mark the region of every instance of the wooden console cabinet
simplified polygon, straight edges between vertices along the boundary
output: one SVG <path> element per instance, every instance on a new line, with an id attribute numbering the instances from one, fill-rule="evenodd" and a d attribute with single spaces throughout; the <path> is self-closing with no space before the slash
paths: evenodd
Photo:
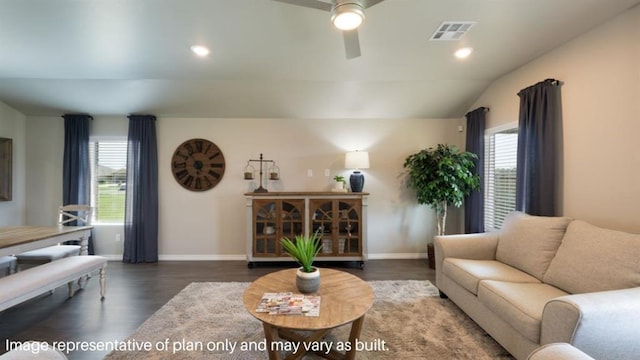
<path id="1" fill-rule="evenodd" d="M 246 193 L 247 241 L 247 259 L 249 267 L 253 267 L 254 262 L 287 261 L 292 260 L 280 245 L 280 239 L 285 236 L 293 240 L 296 235 L 319 233 L 323 245 L 316 261 L 357 261 L 362 268 L 366 260 L 367 206 L 368 193 L 299 192 L 276 192 L 274 193 Z"/>

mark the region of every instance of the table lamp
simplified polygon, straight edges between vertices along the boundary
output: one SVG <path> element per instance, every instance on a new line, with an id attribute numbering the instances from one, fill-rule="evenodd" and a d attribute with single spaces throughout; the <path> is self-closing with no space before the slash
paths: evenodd
<path id="1" fill-rule="evenodd" d="M 350 169 L 356 169 L 350 177 L 350 184 L 352 192 L 362 192 L 364 184 L 364 175 L 358 169 L 365 169 L 369 168 L 369 157 L 368 152 L 362 151 L 354 151 L 352 152 L 347 152 L 345 158 L 345 168 Z"/>

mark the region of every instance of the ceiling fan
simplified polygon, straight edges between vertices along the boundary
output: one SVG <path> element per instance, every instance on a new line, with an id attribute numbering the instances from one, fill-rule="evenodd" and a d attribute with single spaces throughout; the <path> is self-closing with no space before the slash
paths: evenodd
<path id="1" fill-rule="evenodd" d="M 361 56 L 359 40 L 357 29 L 364 19 L 364 10 L 385 0 L 334 0 L 330 3 L 325 2 L 318 0 L 273 0 L 280 2 L 310 8 L 326 11 L 331 13 L 331 21 L 337 28 L 343 31 L 344 41 L 347 60 Z"/>

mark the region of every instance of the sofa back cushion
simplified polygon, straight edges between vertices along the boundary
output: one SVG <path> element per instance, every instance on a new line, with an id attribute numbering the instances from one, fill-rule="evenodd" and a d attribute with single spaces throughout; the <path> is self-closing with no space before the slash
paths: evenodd
<path id="1" fill-rule="evenodd" d="M 568 225 L 572 220 L 567 217 L 553 217 L 533 216 L 518 212 L 513 212 L 506 217 L 501 232 L 496 253 L 496 259 L 528 273 L 541 281 L 559 247 Z"/>
<path id="2" fill-rule="evenodd" d="M 598 291 L 621 289 L 640 286 L 640 235 L 631 234 L 618 231 L 600 228 L 583 221 L 576 220 L 570 224 L 560 247 L 557 253 L 544 277 L 544 282 L 574 294 Z"/>

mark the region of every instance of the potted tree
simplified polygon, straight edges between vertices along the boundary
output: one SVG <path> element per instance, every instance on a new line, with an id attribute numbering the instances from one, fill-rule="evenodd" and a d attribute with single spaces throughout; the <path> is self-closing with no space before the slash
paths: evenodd
<path id="1" fill-rule="evenodd" d="M 281 238 L 281 244 L 285 250 L 300 266 L 296 273 L 296 287 L 303 293 L 312 293 L 318 290 L 320 282 L 320 271 L 317 267 L 313 266 L 313 261 L 320 250 L 322 245 L 317 231 L 312 235 L 295 235 L 295 242 L 286 237 Z"/>
<path id="2" fill-rule="evenodd" d="M 417 200 L 419 204 L 427 204 L 435 210 L 437 219 L 437 235 L 444 235 L 448 206 L 460 207 L 466 197 L 474 190 L 479 189 L 480 185 L 479 175 L 474 172 L 476 155 L 465 151 L 459 151 L 455 145 L 438 144 L 436 148 L 424 149 L 407 157 L 403 166 L 408 170 L 407 177 L 407 186 L 416 191 Z M 432 258 L 433 244 L 430 242 L 429 265 L 433 268 Z"/>

